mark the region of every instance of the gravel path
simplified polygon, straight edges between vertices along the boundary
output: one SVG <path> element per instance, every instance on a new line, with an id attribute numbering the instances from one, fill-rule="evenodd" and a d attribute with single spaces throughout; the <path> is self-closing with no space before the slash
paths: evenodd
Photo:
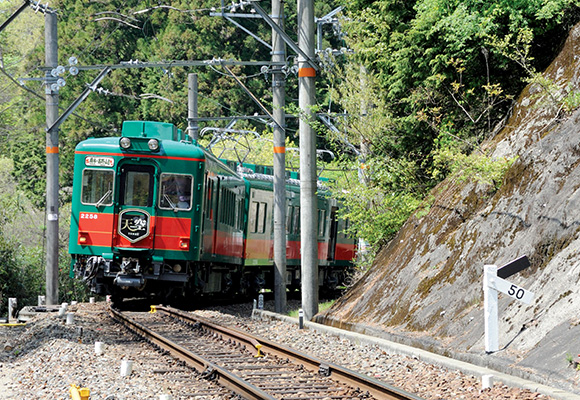
<path id="1" fill-rule="evenodd" d="M 70 399 L 70 384 L 90 388 L 92 400 L 159 399 L 161 394 L 169 394 L 183 381 L 199 379 L 196 373 L 178 364 L 169 357 L 160 355 L 149 346 L 140 342 L 109 318 L 105 303 L 89 304 L 85 303 L 69 307 L 75 314 L 74 323 L 68 325 L 53 312 L 41 315 L 23 327 L 0 327 L 0 392 L 0 399 Z M 491 389 L 481 390 L 481 383 L 478 378 L 425 363 L 409 357 L 392 355 L 372 346 L 360 346 L 346 340 L 307 330 L 301 330 L 282 321 L 263 322 L 250 319 L 251 309 L 248 304 L 195 311 L 198 315 L 272 340 L 276 340 L 331 362 L 336 363 L 400 387 L 425 399 L 443 400 L 470 399 L 550 399 L 544 395 L 497 384 Z M 133 373 L 128 377 L 120 377 L 120 366 L 123 359 L 134 360 Z M 178 369 L 185 376 L 178 380 L 170 379 L 159 372 Z M 95 355 L 95 341 L 104 342 L 104 354 Z M 211 399 L 215 397 L 201 395 L 195 398 Z M 266 303 L 266 310 L 273 305 Z"/>

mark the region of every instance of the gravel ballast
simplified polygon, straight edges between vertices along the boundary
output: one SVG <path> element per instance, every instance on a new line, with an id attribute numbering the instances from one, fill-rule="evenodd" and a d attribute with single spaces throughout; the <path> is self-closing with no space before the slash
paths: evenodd
<path id="1" fill-rule="evenodd" d="M 157 352 L 149 345 L 139 341 L 109 317 L 106 302 L 84 303 L 68 307 L 74 314 L 74 322 L 70 324 L 56 313 L 45 313 L 39 315 L 22 327 L 0 327 L 0 383 L 3 389 L 0 393 L 0 399 L 69 399 L 71 383 L 90 389 L 91 399 L 159 399 L 161 394 L 171 394 L 176 383 L 165 378 L 159 371 L 180 369 L 188 378 L 180 380 L 180 384 L 187 384 L 187 380 L 199 379 L 193 371 L 187 371 L 172 359 Z M 296 325 L 280 320 L 255 320 L 251 318 L 251 305 L 237 305 L 196 311 L 197 315 L 298 349 L 304 352 L 365 374 L 413 393 L 425 399 L 445 400 L 466 399 L 550 399 L 551 397 L 528 390 L 510 387 L 497 382 L 490 389 L 482 389 L 480 378 L 420 361 L 416 358 L 388 353 L 375 346 L 359 345 L 345 339 L 307 329 L 298 329 Z M 123 359 L 133 360 L 133 371 L 129 377 L 121 377 L 120 368 Z M 104 352 L 100 355 L 95 354 L 95 341 L 104 342 Z M 267 302 L 266 308 L 273 306 Z"/>

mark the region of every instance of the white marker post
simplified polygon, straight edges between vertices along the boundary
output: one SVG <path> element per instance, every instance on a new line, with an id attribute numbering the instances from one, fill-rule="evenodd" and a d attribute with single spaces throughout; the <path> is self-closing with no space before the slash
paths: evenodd
<path id="1" fill-rule="evenodd" d="M 499 350 L 498 329 L 498 290 L 517 300 L 530 304 L 535 294 L 531 292 L 497 276 L 497 265 L 484 265 L 484 272 L 483 286 L 484 294 L 485 333 L 485 349 L 488 354 Z"/>

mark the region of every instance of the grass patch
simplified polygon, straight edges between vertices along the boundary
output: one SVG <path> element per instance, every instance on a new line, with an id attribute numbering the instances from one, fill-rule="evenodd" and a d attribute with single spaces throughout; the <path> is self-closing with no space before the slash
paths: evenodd
<path id="1" fill-rule="evenodd" d="M 331 300 L 321 303 L 319 303 L 319 312 L 325 311 L 329 308 L 334 304 L 335 300 Z M 298 309 L 294 309 L 296 310 L 292 310 L 288 311 L 287 315 L 294 318 L 298 318 Z"/>

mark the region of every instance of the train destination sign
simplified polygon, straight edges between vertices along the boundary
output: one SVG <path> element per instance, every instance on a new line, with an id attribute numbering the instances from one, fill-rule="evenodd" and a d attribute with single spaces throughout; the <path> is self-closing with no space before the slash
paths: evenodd
<path id="1" fill-rule="evenodd" d="M 85 159 L 85 164 L 86 166 L 107 167 L 113 167 L 114 165 L 114 159 L 110 157 L 94 156 L 87 156 Z"/>

